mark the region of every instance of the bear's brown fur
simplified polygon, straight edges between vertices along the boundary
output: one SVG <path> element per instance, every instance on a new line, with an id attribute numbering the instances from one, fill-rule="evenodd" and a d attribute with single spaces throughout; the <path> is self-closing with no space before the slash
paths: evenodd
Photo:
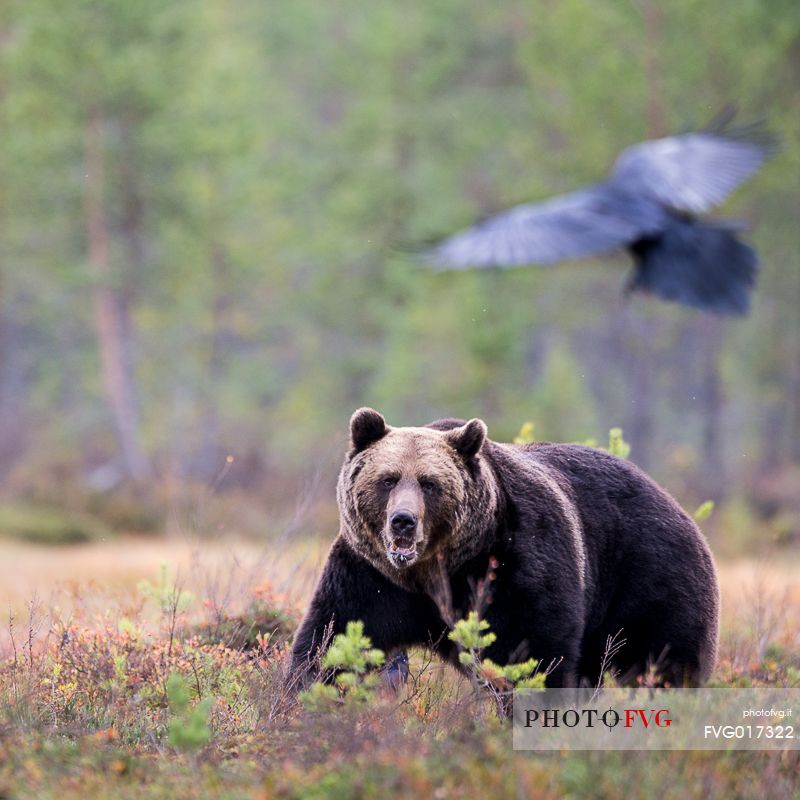
<path id="1" fill-rule="evenodd" d="M 718 591 L 713 561 L 702 534 L 674 500 L 631 463 L 588 447 L 555 444 L 509 445 L 489 441 L 483 421 L 443 420 L 422 428 L 393 428 L 373 409 L 359 409 L 351 419 L 351 445 L 340 474 L 337 491 L 342 525 L 294 644 L 290 680 L 307 681 L 326 631 L 341 632 L 349 620 L 361 619 L 374 645 L 387 651 L 424 644 L 457 665 L 457 651 L 446 635 L 453 622 L 476 604 L 478 586 L 487 587 L 481 609 L 497 638 L 486 655 L 500 664 L 534 657 L 550 669 L 548 686 L 597 683 L 607 637 L 616 635 L 626 640 L 610 667 L 628 682 L 652 667 L 670 685 L 695 685 L 707 680 L 715 662 L 718 622 Z"/>

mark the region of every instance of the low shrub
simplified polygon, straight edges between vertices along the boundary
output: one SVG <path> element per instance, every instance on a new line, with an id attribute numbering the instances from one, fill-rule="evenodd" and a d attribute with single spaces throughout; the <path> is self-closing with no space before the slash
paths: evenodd
<path id="1" fill-rule="evenodd" d="M 113 536 L 113 532 L 101 522 L 90 516 L 58 509 L 18 504 L 1 504 L 0 509 L 0 535 L 24 541 L 49 545 L 71 544 L 97 540 Z"/>

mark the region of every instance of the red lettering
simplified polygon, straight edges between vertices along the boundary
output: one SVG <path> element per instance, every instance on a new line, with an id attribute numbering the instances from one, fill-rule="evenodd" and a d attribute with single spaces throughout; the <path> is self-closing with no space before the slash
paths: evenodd
<path id="1" fill-rule="evenodd" d="M 637 723 L 637 719 L 640 719 L 643 726 L 646 730 L 650 727 L 651 723 L 661 727 L 660 717 L 657 714 L 668 713 L 667 709 L 657 713 L 651 709 L 648 713 L 643 709 L 625 709 L 625 727 L 630 728 L 635 727 Z M 664 725 L 665 727 L 670 725 L 670 720 L 666 719 Z"/>

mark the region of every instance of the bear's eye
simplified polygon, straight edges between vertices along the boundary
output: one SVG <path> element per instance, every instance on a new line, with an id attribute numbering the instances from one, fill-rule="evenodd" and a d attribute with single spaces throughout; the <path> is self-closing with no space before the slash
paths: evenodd
<path id="1" fill-rule="evenodd" d="M 398 482 L 397 477 L 393 476 L 384 476 L 380 481 L 381 485 L 386 488 L 389 489 L 393 488 Z"/>
<path id="2" fill-rule="evenodd" d="M 423 491 L 427 493 L 435 493 L 438 489 L 438 484 L 434 480 L 427 478 L 419 478 L 419 484 Z"/>

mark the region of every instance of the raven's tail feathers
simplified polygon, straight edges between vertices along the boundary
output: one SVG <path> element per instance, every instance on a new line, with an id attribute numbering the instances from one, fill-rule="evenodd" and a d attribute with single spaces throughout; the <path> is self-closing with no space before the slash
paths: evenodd
<path id="1" fill-rule="evenodd" d="M 743 315 L 749 311 L 750 293 L 755 284 L 758 267 L 758 260 L 754 250 L 736 238 L 735 231 L 737 226 L 725 223 L 680 219 L 676 218 L 664 232 L 656 237 L 638 240 L 631 247 L 636 263 L 627 287 L 628 291 L 644 291 L 684 305 L 721 314 Z"/>

